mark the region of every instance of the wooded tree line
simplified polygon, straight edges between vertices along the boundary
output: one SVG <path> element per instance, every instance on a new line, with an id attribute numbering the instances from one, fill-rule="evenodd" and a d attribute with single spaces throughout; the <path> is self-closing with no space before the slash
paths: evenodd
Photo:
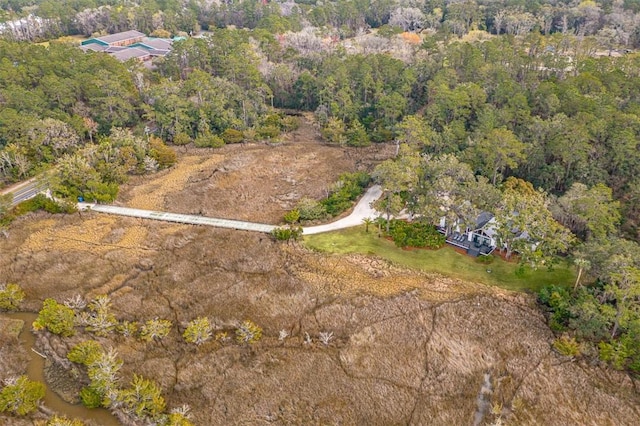
<path id="1" fill-rule="evenodd" d="M 582 36 L 596 36 L 606 42 L 635 47 L 640 46 L 640 3 L 636 0 L 537 0 L 533 1 L 511 0 L 374 0 L 343 0 L 318 2 L 314 0 L 277 0 L 265 2 L 261 0 L 236 0 L 230 1 L 204 0 L 79 0 L 68 2 L 49 0 L 1 0 L 0 5 L 0 21 L 15 22 L 24 17 L 20 25 L 8 25 L 2 33 L 19 40 L 35 40 L 69 34 L 111 33 L 134 28 L 146 33 L 157 31 L 175 34 L 179 32 L 190 33 L 204 29 L 221 28 L 231 25 L 246 28 L 264 28 L 280 34 L 290 30 L 297 31 L 308 24 L 318 27 L 326 26 L 336 29 L 341 37 L 348 37 L 363 29 L 378 28 L 387 25 L 410 31 L 426 30 L 461 36 L 473 30 L 482 30 L 497 34 L 523 35 L 532 31 L 547 35 L 557 32 Z"/>
<path id="2" fill-rule="evenodd" d="M 636 226 L 638 187 L 633 171 L 639 161 L 636 143 L 640 130 L 637 113 L 638 59 L 634 54 L 616 58 L 593 58 L 597 40 L 557 34 L 546 37 L 533 33 L 525 37 L 503 36 L 480 43 L 441 43 L 433 36 L 417 47 L 409 63 L 381 53 L 348 55 L 338 47 L 324 46 L 321 31 L 279 38 L 262 28 L 251 32 L 219 29 L 204 37 L 177 42 L 174 50 L 153 73 L 133 62 L 123 65 L 105 55 L 85 54 L 68 46 L 53 44 L 48 48 L 12 42 L 0 42 L 0 86 L 3 108 L 0 112 L 0 172 L 5 180 L 18 180 L 32 175 L 40 164 L 54 160 L 108 134 L 113 127 L 148 127 L 148 131 L 179 145 L 194 140 L 201 146 L 215 146 L 244 137 L 226 131 L 246 131 L 250 137 L 273 137 L 291 125 L 272 113 L 270 106 L 315 111 L 324 135 L 330 143 L 358 146 L 398 138 L 432 155 L 454 154 L 496 185 L 504 176 L 515 175 L 552 194 L 561 195 L 577 181 L 591 187 L 601 182 L 613 189 L 614 197 L 622 202 L 625 229 L 633 232 Z"/>
<path id="3" fill-rule="evenodd" d="M 104 54 L 84 54 L 73 47 L 57 44 L 45 47 L 13 42 L 0 42 L 0 91 L 3 107 L 0 113 L 0 174 L 5 182 L 23 179 L 36 173 L 39 166 L 80 150 L 87 144 L 99 144 L 115 127 L 132 128 L 144 140 L 151 133 L 176 144 L 195 142 L 199 146 L 216 146 L 245 139 L 272 138 L 296 125 L 290 120 L 273 112 L 271 106 L 314 111 L 328 142 L 356 146 L 397 139 L 433 156 L 452 154 L 495 185 L 509 175 L 521 178 L 554 195 L 560 196 L 578 182 L 590 188 L 601 183 L 610 188 L 623 207 L 623 229 L 635 238 L 640 190 L 634 171 L 640 161 L 636 142 L 640 132 L 638 116 L 638 57 L 632 54 L 621 57 L 591 57 L 598 45 L 589 40 L 558 34 L 547 37 L 533 34 L 523 37 L 503 36 L 475 44 L 455 42 L 444 44 L 427 38 L 408 63 L 381 53 L 351 55 L 336 47 L 306 48 L 307 44 L 289 38 L 279 39 L 265 30 L 243 31 L 219 29 L 206 36 L 176 42 L 174 51 L 152 72 L 133 62 L 122 64 Z M 138 167 L 128 167 L 128 172 L 154 169 L 153 156 L 137 154 Z"/>

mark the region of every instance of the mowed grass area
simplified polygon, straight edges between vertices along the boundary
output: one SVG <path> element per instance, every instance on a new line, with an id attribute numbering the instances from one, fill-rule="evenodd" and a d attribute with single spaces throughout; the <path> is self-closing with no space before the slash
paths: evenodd
<path id="1" fill-rule="evenodd" d="M 323 252 L 340 254 L 355 253 L 375 255 L 397 265 L 439 274 L 468 281 L 501 287 L 509 290 L 522 291 L 537 291 L 548 284 L 565 285 L 572 285 L 575 279 L 575 269 L 564 262 L 560 262 L 550 271 L 546 268 L 534 269 L 527 267 L 518 273 L 518 264 L 514 262 L 507 262 L 496 256 L 491 264 L 479 263 L 476 258 L 457 252 L 449 245 L 437 250 L 426 250 L 422 249 L 404 250 L 395 246 L 393 242 L 378 236 L 377 230 L 372 227 L 366 233 L 364 226 L 339 231 L 302 237 L 304 244 L 311 249 Z"/>

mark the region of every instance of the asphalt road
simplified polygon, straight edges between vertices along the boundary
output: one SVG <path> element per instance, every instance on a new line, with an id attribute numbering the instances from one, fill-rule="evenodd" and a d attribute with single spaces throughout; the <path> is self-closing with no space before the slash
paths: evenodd
<path id="1" fill-rule="evenodd" d="M 10 193 L 14 196 L 11 204 L 12 207 L 16 205 L 33 197 L 46 188 L 46 185 L 40 182 L 35 178 L 31 178 L 33 179 L 28 180 L 4 189 L 5 190 L 0 191 L 0 195 L 4 195 Z"/>
<path id="2" fill-rule="evenodd" d="M 272 225 L 250 222 L 208 217 L 138 209 L 108 205 L 88 203 L 79 203 L 77 207 L 81 210 L 90 210 L 103 213 L 127 216 L 148 219 L 190 224 L 202 225 L 267 233 L 271 232 L 276 226 Z M 378 199 L 382 193 L 380 186 L 376 185 L 368 189 L 356 205 L 350 215 L 337 221 L 327 224 L 303 228 L 303 234 L 308 235 L 321 233 L 361 225 L 364 218 L 374 218 L 379 215 L 371 206 L 372 202 Z"/>

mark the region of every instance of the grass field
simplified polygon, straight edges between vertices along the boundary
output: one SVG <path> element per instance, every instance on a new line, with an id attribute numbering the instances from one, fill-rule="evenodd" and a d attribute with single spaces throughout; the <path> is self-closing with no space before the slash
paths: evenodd
<path id="1" fill-rule="evenodd" d="M 367 234 L 362 226 L 335 232 L 305 236 L 304 243 L 308 248 L 322 252 L 343 254 L 348 253 L 355 253 L 376 255 L 397 265 L 440 274 L 468 281 L 497 286 L 510 290 L 523 291 L 527 290 L 536 291 L 548 284 L 571 285 L 575 279 L 574 269 L 565 263 L 559 263 L 550 272 L 546 267 L 537 270 L 527 267 L 519 272 L 517 263 L 507 262 L 496 256 L 490 264 L 479 263 L 476 258 L 457 252 L 449 245 L 437 250 L 404 250 L 396 247 L 393 242 L 377 236 L 377 229 L 371 229 Z"/>

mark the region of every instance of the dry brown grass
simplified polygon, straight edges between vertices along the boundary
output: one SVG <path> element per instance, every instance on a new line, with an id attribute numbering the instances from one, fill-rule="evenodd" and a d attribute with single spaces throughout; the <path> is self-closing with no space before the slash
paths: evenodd
<path id="1" fill-rule="evenodd" d="M 261 234 L 97 215 L 93 213 L 57 217 L 40 213 L 16 220 L 7 238 L 0 238 L 0 278 L 20 284 L 26 291 L 25 308 L 37 312 L 44 298 L 53 297 L 60 301 L 79 293 L 88 298 L 109 293 L 118 319 L 140 322 L 156 317 L 173 320 L 174 329 L 163 343 L 146 343 L 118 336 L 101 341 L 116 348 L 125 363 L 123 370 L 125 381 L 137 372 L 159 381 L 170 408 L 190 403 L 196 424 L 452 424 L 472 424 L 484 375 L 489 373 L 493 389 L 489 402 L 502 407 L 501 415 L 506 424 L 599 424 L 634 425 L 640 423 L 640 399 L 625 375 L 580 363 L 567 363 L 550 349 L 553 336 L 535 306 L 533 297 L 405 270 L 366 255 L 328 256 L 277 242 Z M 304 152 L 305 161 L 322 163 L 323 154 L 342 152 L 309 143 L 301 149 L 262 146 L 226 147 L 222 159 L 187 160 L 186 170 L 178 167 L 160 194 L 145 201 L 145 194 L 162 181 L 164 174 L 123 192 L 123 203 L 174 208 L 197 209 L 222 215 L 241 209 L 248 199 L 260 192 L 244 212 L 255 220 L 276 220 L 278 209 L 299 197 L 323 191 L 299 164 L 291 169 L 281 152 Z M 232 334 L 235 322 L 251 319 L 265 330 L 262 340 L 252 347 L 214 341 L 197 348 L 186 344 L 181 337 L 185 323 L 199 316 L 209 316 L 218 331 Z M 1 343 L 2 371 L 20 371 L 20 359 L 10 356 L 12 347 Z M 340 169 L 332 166 L 318 167 L 322 182 L 330 182 Z M 334 332 L 334 338 L 327 347 L 318 340 L 320 332 Z M 281 341 L 277 337 L 284 328 L 291 336 Z M 63 358 L 67 344 L 55 344 Z M 486 414 L 485 423 L 494 421 L 498 415 Z M 341 161 L 356 166 L 343 152 Z M 77 335 L 72 342 L 90 336 Z M 312 343 L 304 343 L 308 333 Z"/>
<path id="2" fill-rule="evenodd" d="M 165 200 L 167 196 L 184 188 L 190 178 L 200 170 L 213 167 L 223 160 L 225 156 L 219 155 L 213 155 L 208 158 L 196 155 L 189 155 L 185 156 L 181 156 L 179 163 L 175 166 L 154 176 L 142 178 L 146 181 L 142 184 L 131 189 L 127 203 L 128 207 L 151 210 L 161 210 L 165 208 Z"/>
<path id="3" fill-rule="evenodd" d="M 71 252 L 83 251 L 87 252 L 102 253 L 116 248 L 134 250 L 145 249 L 144 245 L 147 235 L 147 228 L 140 226 L 129 226 L 125 229 L 116 227 L 117 218 L 109 216 L 95 216 L 82 222 L 64 226 L 60 226 L 50 219 L 45 221 L 42 226 L 38 226 L 29 235 L 22 249 L 29 252 L 38 252 L 52 250 Z"/>
<path id="4" fill-rule="evenodd" d="M 418 290 L 424 299 L 432 301 L 442 301 L 451 300 L 474 294 L 489 293 L 489 289 L 481 285 L 468 283 L 436 275 L 404 270 L 378 258 L 360 255 L 335 256 L 305 252 L 300 258 L 300 268 L 295 268 L 291 271 L 300 279 L 314 286 L 325 294 L 339 294 L 345 296 L 350 296 L 366 293 L 373 294 L 383 297 L 393 296 L 407 291 Z"/>

